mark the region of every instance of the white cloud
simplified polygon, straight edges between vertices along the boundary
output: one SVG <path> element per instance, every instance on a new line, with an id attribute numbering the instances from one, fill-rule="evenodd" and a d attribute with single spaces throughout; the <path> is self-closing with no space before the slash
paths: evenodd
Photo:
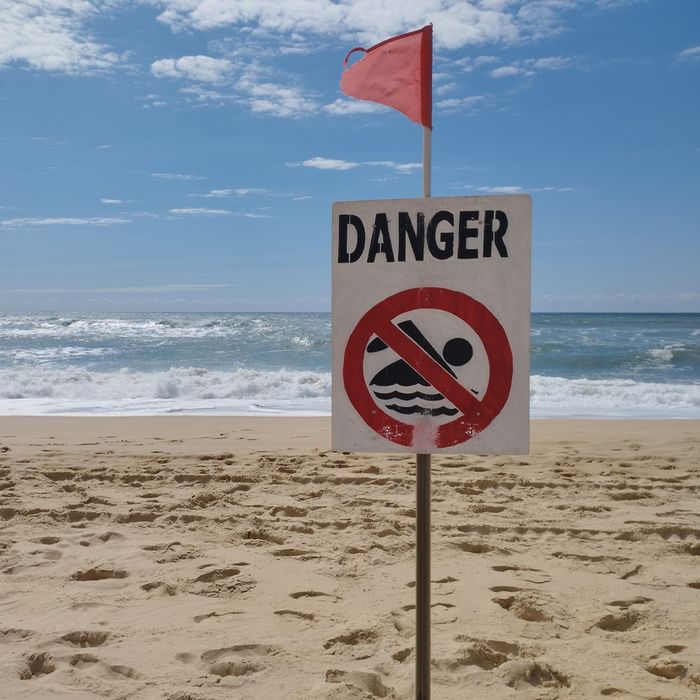
<path id="1" fill-rule="evenodd" d="M 491 77 L 496 78 L 513 77 L 518 76 L 523 74 L 523 70 L 515 66 L 504 66 L 495 69 L 490 72 Z"/>
<path id="2" fill-rule="evenodd" d="M 167 105 L 166 103 L 159 95 L 151 93 L 142 98 L 144 102 L 141 106 L 145 109 L 156 108 Z"/>
<path id="3" fill-rule="evenodd" d="M 208 198 L 224 198 L 231 197 L 234 191 L 231 189 L 214 189 L 209 192 L 205 194 L 192 194 L 189 196 Z"/>
<path id="4" fill-rule="evenodd" d="M 235 196 L 245 196 L 259 194 L 267 194 L 269 190 L 262 188 L 234 188 L 230 189 L 213 189 L 204 194 L 194 194 L 188 195 L 193 197 L 210 198 L 229 198 Z"/>
<path id="5" fill-rule="evenodd" d="M 557 57 L 547 57 L 535 59 L 528 59 L 511 64 L 507 66 L 503 66 L 496 68 L 489 73 L 490 77 L 497 78 L 521 76 L 530 77 L 540 71 L 545 71 L 562 70 L 571 66 L 572 62 L 570 58 L 555 56 Z"/>
<path id="6" fill-rule="evenodd" d="M 346 41 L 367 47 L 390 36 L 415 29 L 429 22 L 433 23 L 437 49 L 453 49 L 490 43 L 511 45 L 535 38 L 551 37 L 564 29 L 568 14 L 578 9 L 587 10 L 595 3 L 602 11 L 633 0 L 469 0 L 415 0 L 409 3 L 403 0 L 286 0 L 147 0 L 141 0 L 161 9 L 158 19 L 175 30 L 208 30 L 237 27 L 246 32 L 246 37 L 278 35 L 279 43 L 276 54 L 307 53 L 318 49 L 320 37 L 341 37 Z"/>
<path id="7" fill-rule="evenodd" d="M 173 78 L 186 79 L 198 82 L 219 83 L 223 81 L 231 71 L 233 67 L 232 63 L 226 59 L 218 59 L 203 55 L 183 56 L 179 58 L 160 59 L 151 64 L 151 73 L 158 78 Z"/>
<path id="8" fill-rule="evenodd" d="M 17 63 L 26 65 L 34 69 L 75 74 L 79 74 L 110 70 L 120 63 L 121 57 L 93 38 L 89 28 L 90 21 L 99 14 L 100 4 L 86 0 L 0 0 L 0 66 Z"/>
<path id="9" fill-rule="evenodd" d="M 233 213 L 230 210 L 222 209 L 196 208 L 176 208 L 168 210 L 171 214 L 182 215 L 228 215 Z"/>
<path id="10" fill-rule="evenodd" d="M 400 163 L 393 161 L 370 161 L 356 162 L 319 157 L 315 157 L 298 163 L 288 163 L 289 166 L 295 166 L 299 165 L 322 170 L 337 170 L 342 171 L 349 170 L 364 166 L 369 167 L 382 167 L 392 169 L 399 173 L 408 173 L 422 168 L 422 164 L 418 163 Z"/>
<path id="11" fill-rule="evenodd" d="M 518 186 L 495 186 L 493 187 L 483 186 L 478 188 L 477 187 L 477 191 L 486 193 L 491 194 L 518 194 L 524 191 L 522 187 Z"/>
<path id="12" fill-rule="evenodd" d="M 526 0 L 517 4 L 482 0 L 477 3 L 460 0 L 444 0 L 440 4 L 430 0 L 415 0 L 411 4 L 401 0 L 389 0 L 379 3 L 362 0 L 298 0 L 291 2 L 276 0 L 240 0 L 234 3 L 227 0 L 151 0 L 163 10 L 158 19 L 176 29 L 192 29 L 205 30 L 230 26 L 252 27 L 265 32 L 284 35 L 294 31 L 300 34 L 337 35 L 340 27 L 343 34 L 367 46 L 402 31 L 409 31 L 430 21 L 434 24 L 436 42 L 440 47 L 453 48 L 490 41 L 516 42 L 524 34 L 553 31 L 559 20 L 559 13 L 551 12 L 546 18 L 543 12 L 530 18 L 520 12 L 524 6 L 541 5 L 544 0 Z M 313 41 L 295 41 L 294 48 L 314 47 Z"/>
<path id="13" fill-rule="evenodd" d="M 560 70 L 569 67 L 571 64 L 571 60 L 565 57 L 544 57 L 546 58 L 533 59 L 525 62 L 526 65 L 530 65 L 535 70 Z"/>
<path id="14" fill-rule="evenodd" d="M 199 84 L 193 84 L 180 89 L 180 92 L 188 97 L 192 97 L 198 102 L 202 103 L 213 102 L 220 102 L 231 101 L 236 99 L 235 95 L 219 92 L 221 91 L 206 88 Z"/>
<path id="15" fill-rule="evenodd" d="M 498 57 L 490 55 L 480 55 L 474 59 L 474 65 L 478 67 L 494 63 L 498 61 Z"/>
<path id="16" fill-rule="evenodd" d="M 409 173 L 413 171 L 422 169 L 422 163 L 400 163 L 393 161 L 367 161 L 361 163 L 361 165 L 368 166 L 384 167 L 392 169 L 400 173 Z"/>
<path id="17" fill-rule="evenodd" d="M 518 194 L 526 192 L 568 192 L 575 191 L 575 189 L 570 187 L 563 187 L 549 186 L 530 188 L 524 188 L 520 186 L 510 185 L 512 186 L 486 186 L 474 187 L 470 186 L 466 189 L 474 189 L 475 191 L 487 194 L 501 194 L 505 195 L 510 194 Z"/>
<path id="18" fill-rule="evenodd" d="M 238 196 L 244 196 L 258 194 L 265 194 L 269 193 L 269 190 L 265 188 L 233 188 L 233 193 Z"/>
<path id="19" fill-rule="evenodd" d="M 160 219 L 162 215 L 161 213 L 145 211 L 133 211 L 129 212 L 129 216 L 134 217 L 147 218 L 156 219 Z"/>
<path id="20" fill-rule="evenodd" d="M 449 82 L 435 87 L 433 91 L 435 95 L 441 96 L 455 91 L 458 87 L 457 83 Z"/>
<path id="21" fill-rule="evenodd" d="M 678 53 L 678 58 L 682 60 L 700 60 L 700 46 L 695 46 L 684 50 Z"/>
<path id="22" fill-rule="evenodd" d="M 102 198 L 100 200 L 101 203 L 109 205 L 117 205 L 122 204 L 125 202 L 124 201 L 120 199 Z"/>
<path id="23" fill-rule="evenodd" d="M 354 169 L 360 166 L 360 163 L 352 162 L 336 159 L 331 159 L 320 157 L 315 157 L 306 160 L 301 163 L 304 167 L 309 167 L 324 170 L 347 170 Z"/>
<path id="24" fill-rule="evenodd" d="M 343 116 L 361 114 L 373 114 L 388 111 L 388 108 L 376 103 L 360 100 L 336 99 L 334 102 L 326 105 L 322 108 L 324 112 L 333 116 Z"/>
<path id="25" fill-rule="evenodd" d="M 0 226 L 11 228 L 20 228 L 38 226 L 107 226 L 130 223 L 129 219 L 109 217 L 52 217 L 42 218 L 26 217 L 24 218 L 17 218 L 0 220 Z"/>
<path id="26" fill-rule="evenodd" d="M 210 47 L 226 53 L 235 60 L 238 71 L 234 70 L 234 62 L 228 58 L 214 58 L 207 56 L 184 56 L 178 59 L 171 58 L 155 61 L 151 66 L 151 73 L 157 77 L 193 81 L 179 90 L 182 94 L 201 103 L 234 101 L 246 104 L 253 113 L 282 118 L 297 118 L 316 113 L 320 108 L 315 96 L 295 83 L 292 77 L 273 70 L 271 66 L 262 64 L 262 59 L 271 59 L 279 54 L 271 50 L 272 42 L 264 44 L 258 41 L 235 43 L 223 40 L 210 41 Z M 160 104 L 152 102 L 149 106 Z"/>
<path id="27" fill-rule="evenodd" d="M 269 82 L 256 83 L 251 77 L 238 82 L 238 86 L 247 94 L 247 100 L 251 110 L 255 113 L 284 118 L 296 118 L 312 114 L 318 111 L 318 103 L 310 96 L 305 94 L 303 90 L 294 86 L 276 84 Z"/>
<path id="28" fill-rule="evenodd" d="M 477 95 L 461 98 L 449 98 L 437 101 L 435 105 L 438 108 L 445 111 L 471 110 L 478 105 L 485 101 L 485 96 Z"/>
<path id="29" fill-rule="evenodd" d="M 174 173 L 160 172 L 151 173 L 151 177 L 161 180 L 187 181 L 200 180 L 206 179 L 202 176 L 187 174 Z"/>

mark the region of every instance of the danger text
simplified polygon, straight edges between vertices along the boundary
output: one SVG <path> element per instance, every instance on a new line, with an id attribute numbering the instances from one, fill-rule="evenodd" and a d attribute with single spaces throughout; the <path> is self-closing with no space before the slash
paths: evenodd
<path id="1" fill-rule="evenodd" d="M 338 221 L 338 263 L 352 263 L 362 260 L 372 264 L 380 256 L 380 260 L 388 262 L 423 261 L 426 255 L 438 260 L 457 259 L 470 259 L 498 257 L 507 258 L 508 252 L 505 238 L 508 227 L 508 219 L 505 212 L 499 210 L 471 211 L 459 211 L 457 215 L 453 212 L 441 210 L 437 212 L 427 221 L 424 213 L 418 212 L 413 217 L 407 212 L 399 212 L 395 220 L 389 219 L 387 213 L 377 212 L 371 225 L 366 226 L 361 218 L 352 214 L 340 214 Z"/>

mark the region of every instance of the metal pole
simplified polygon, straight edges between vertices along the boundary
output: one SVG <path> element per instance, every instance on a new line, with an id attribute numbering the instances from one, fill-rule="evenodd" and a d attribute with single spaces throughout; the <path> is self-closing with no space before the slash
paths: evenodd
<path id="1" fill-rule="evenodd" d="M 431 197 L 431 155 L 432 157 L 431 138 L 432 132 L 431 128 L 423 126 L 423 197 Z"/>
<path id="2" fill-rule="evenodd" d="M 430 655 L 431 565 L 430 539 L 431 519 L 431 454 L 417 454 L 416 459 L 416 622 L 416 685 L 415 700 L 430 700 Z"/>
<path id="3" fill-rule="evenodd" d="M 416 631 L 415 644 L 416 662 L 415 695 L 416 700 L 430 700 L 430 668 L 431 654 L 430 650 L 431 574 L 431 454 L 416 454 Z M 431 197 L 431 129 L 423 126 L 423 197 Z"/>

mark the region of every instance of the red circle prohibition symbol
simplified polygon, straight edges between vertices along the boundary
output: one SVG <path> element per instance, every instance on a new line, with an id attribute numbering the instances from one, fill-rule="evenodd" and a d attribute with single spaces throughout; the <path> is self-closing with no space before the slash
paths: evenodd
<path id="1" fill-rule="evenodd" d="M 485 429 L 503 409 L 510 394 L 513 371 L 512 351 L 505 331 L 494 315 L 482 304 L 464 293 L 444 288 L 420 287 L 405 290 L 386 298 L 367 311 L 351 333 L 345 348 L 343 367 L 343 381 L 348 398 L 365 423 L 384 438 L 404 446 L 413 446 L 416 426 L 399 420 L 383 411 L 372 398 L 364 376 L 364 354 L 371 337 L 375 335 L 390 347 L 412 368 L 450 401 L 463 414 L 450 422 L 435 426 L 435 448 L 443 448 L 453 446 L 467 441 Z M 478 399 L 391 321 L 398 316 L 417 309 L 435 309 L 450 313 L 467 323 L 478 335 L 484 346 L 489 364 L 489 382 L 482 398 Z"/>

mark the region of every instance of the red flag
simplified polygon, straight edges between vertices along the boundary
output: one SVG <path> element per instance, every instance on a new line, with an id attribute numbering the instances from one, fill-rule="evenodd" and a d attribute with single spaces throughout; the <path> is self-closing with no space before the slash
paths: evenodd
<path id="1" fill-rule="evenodd" d="M 363 51 L 366 55 L 343 72 L 340 83 L 341 91 L 348 96 L 381 103 L 400 111 L 413 121 L 432 129 L 432 24 L 421 29 L 388 39 L 367 49 L 354 47 L 346 56 L 344 65 L 347 65 L 350 55 L 356 51 Z"/>

